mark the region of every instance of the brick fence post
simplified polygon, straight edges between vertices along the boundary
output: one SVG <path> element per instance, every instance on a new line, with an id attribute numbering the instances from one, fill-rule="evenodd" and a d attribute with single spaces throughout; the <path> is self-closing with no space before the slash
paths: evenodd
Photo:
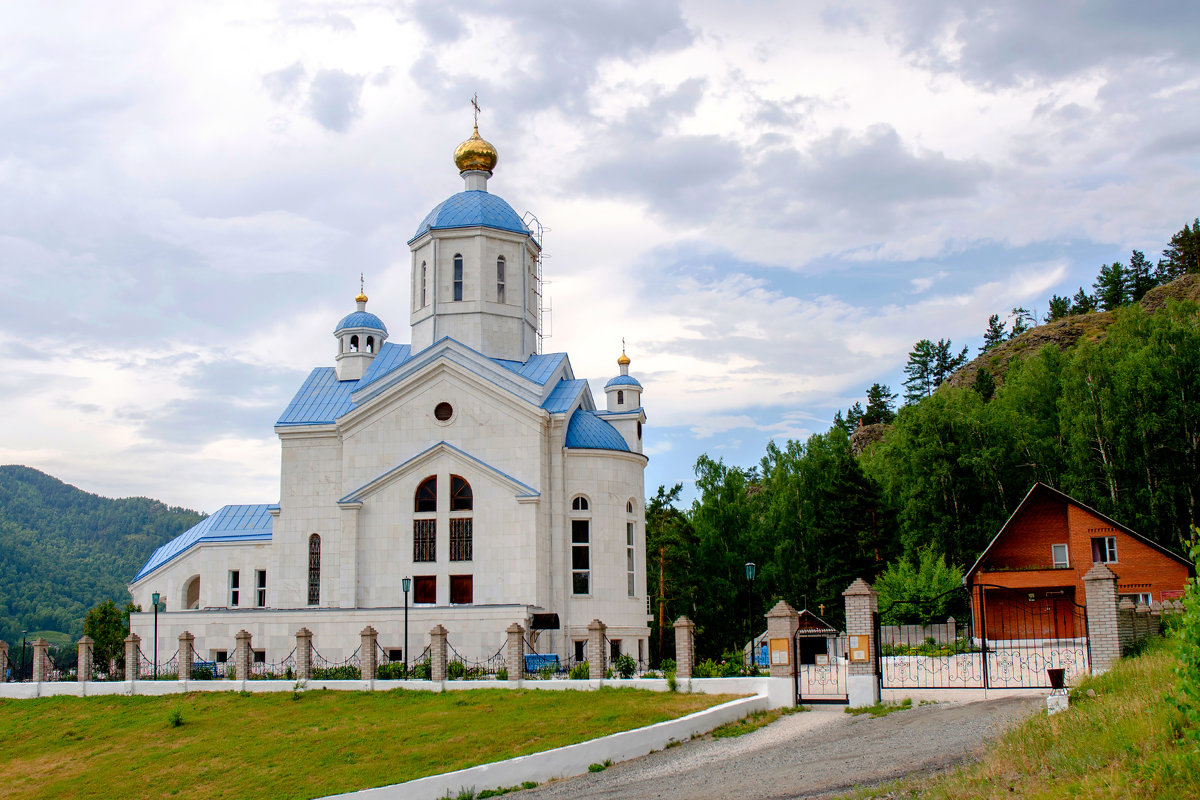
<path id="1" fill-rule="evenodd" d="M 682 616 L 674 622 L 676 657 L 676 679 L 691 679 L 695 663 L 694 634 L 695 625 L 687 616 Z"/>
<path id="2" fill-rule="evenodd" d="M 1128 646 L 1136 640 L 1136 615 L 1134 603 L 1129 597 L 1121 598 L 1118 605 L 1118 620 L 1119 646 L 1118 655 L 1122 654 Z"/>
<path id="3" fill-rule="evenodd" d="M 1116 577 L 1108 567 L 1098 562 L 1083 577 L 1085 593 L 1090 655 L 1090 672 L 1095 675 L 1105 673 L 1121 653 L 1116 586 Z"/>
<path id="4" fill-rule="evenodd" d="M 296 634 L 295 658 L 296 662 L 296 680 L 310 681 L 312 677 L 312 657 L 313 653 L 312 642 L 312 632 L 303 626 Z"/>
<path id="5" fill-rule="evenodd" d="M 607 654 L 604 647 L 606 630 L 606 625 L 598 619 L 593 619 L 588 625 L 588 641 L 587 645 L 589 668 L 589 679 L 604 679 L 606 672 L 606 658 Z"/>
<path id="6" fill-rule="evenodd" d="M 33 654 L 32 670 L 33 672 L 33 681 L 38 683 L 46 681 L 50 679 L 51 666 L 48 654 L 49 642 L 40 636 L 38 639 L 32 642 Z"/>
<path id="7" fill-rule="evenodd" d="M 368 624 L 360 633 L 360 663 L 361 679 L 368 681 L 373 681 L 377 678 L 378 656 L 376 647 L 377 639 L 377 630 Z"/>
<path id="8" fill-rule="evenodd" d="M 785 601 L 781 600 L 766 614 L 767 621 L 768 643 L 769 653 L 777 652 L 771 644 L 782 638 L 787 640 L 787 658 L 786 663 L 778 664 L 775 656 L 769 656 L 771 662 L 769 667 L 770 677 L 774 678 L 779 677 L 790 678 L 796 673 L 796 666 L 792 657 L 792 640 L 799 628 L 799 613 Z"/>
<path id="9" fill-rule="evenodd" d="M 141 657 L 140 644 L 141 640 L 140 636 L 134 633 L 130 633 L 124 641 L 125 645 L 125 680 L 130 681 L 137 681 L 140 677 L 140 663 Z"/>
<path id="10" fill-rule="evenodd" d="M 1135 640 L 1141 640 L 1151 635 L 1150 610 L 1150 606 L 1140 599 L 1135 608 Z"/>
<path id="11" fill-rule="evenodd" d="M 9 646 L 7 642 L 0 640 L 0 683 L 7 682 L 8 658 L 8 654 Z"/>
<path id="12" fill-rule="evenodd" d="M 847 672 L 847 688 L 849 707 L 871 706 L 880 702 L 880 688 L 875 665 L 879 643 L 875 641 L 874 616 L 878 609 L 877 593 L 867 582 L 859 577 L 843 593 L 845 605 L 846 629 L 849 641 Z"/>
<path id="13" fill-rule="evenodd" d="M 78 642 L 77 649 L 77 682 L 86 682 L 92 680 L 94 641 L 85 634 Z"/>
<path id="14" fill-rule="evenodd" d="M 515 621 L 506 630 L 507 637 L 506 658 L 507 678 L 510 684 L 520 684 L 523 678 L 525 667 L 525 650 L 524 627 Z"/>
<path id="15" fill-rule="evenodd" d="M 186 630 L 178 636 L 178 659 L 177 664 L 178 680 L 184 681 L 191 680 L 193 675 L 195 656 L 194 642 L 196 637 Z"/>
<path id="16" fill-rule="evenodd" d="M 1161 634 L 1161 624 L 1162 606 L 1157 600 L 1150 605 L 1149 628 L 1149 634 L 1156 637 Z"/>
<path id="17" fill-rule="evenodd" d="M 235 650 L 235 679 L 241 681 L 247 681 L 250 677 L 252 666 L 252 636 L 247 630 L 241 630 L 235 636 L 236 645 Z"/>
<path id="18" fill-rule="evenodd" d="M 447 654 L 447 639 L 448 631 L 443 625 L 438 624 L 431 631 L 430 655 L 431 659 L 431 676 L 433 682 L 442 682 L 446 680 L 448 663 Z"/>

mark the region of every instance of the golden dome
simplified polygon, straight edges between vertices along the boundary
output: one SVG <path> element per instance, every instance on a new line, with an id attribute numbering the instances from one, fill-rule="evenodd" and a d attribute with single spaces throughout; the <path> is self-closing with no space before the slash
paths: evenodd
<path id="1" fill-rule="evenodd" d="M 480 137 L 476 125 L 470 138 L 458 145 L 454 154 L 454 162 L 460 171 L 477 170 L 492 172 L 498 160 L 498 153 L 493 145 Z"/>
<path id="2" fill-rule="evenodd" d="M 355 303 L 365 303 L 368 301 L 368 297 L 360 291 L 360 292 L 355 298 Z"/>
<path id="3" fill-rule="evenodd" d="M 631 362 L 628 356 L 623 351 L 617 362 L 619 366 L 628 366 Z"/>

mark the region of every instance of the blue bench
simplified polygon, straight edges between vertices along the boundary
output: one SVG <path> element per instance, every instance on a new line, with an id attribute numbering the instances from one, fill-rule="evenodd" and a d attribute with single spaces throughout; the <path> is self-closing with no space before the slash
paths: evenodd
<path id="1" fill-rule="evenodd" d="M 560 670 L 560 664 L 559 657 L 555 654 L 525 654 L 525 671 L 532 673 L 538 672 L 545 667 L 552 667 L 556 672 Z"/>

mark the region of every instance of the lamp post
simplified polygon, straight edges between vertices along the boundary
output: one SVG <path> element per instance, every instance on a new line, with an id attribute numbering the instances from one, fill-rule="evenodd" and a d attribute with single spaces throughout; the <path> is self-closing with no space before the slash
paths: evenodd
<path id="1" fill-rule="evenodd" d="M 153 677 L 157 681 L 158 659 L 158 616 L 160 597 L 160 593 L 156 592 L 152 594 L 152 601 L 154 605 L 154 645 L 153 647 L 154 659 Z"/>
<path id="2" fill-rule="evenodd" d="M 402 580 L 402 589 L 404 593 L 404 647 L 403 654 L 405 666 L 404 674 L 407 679 L 408 676 L 409 648 L 408 625 L 408 598 L 411 587 L 411 577 L 404 577 Z"/>
<path id="3" fill-rule="evenodd" d="M 23 678 L 25 658 L 26 640 L 27 631 L 22 630 L 22 643 L 21 660 L 18 666 L 17 677 L 17 681 L 20 682 Z"/>
<path id="4" fill-rule="evenodd" d="M 748 626 L 749 648 L 751 662 L 751 666 L 755 665 L 753 626 L 753 583 L 756 573 L 756 564 L 748 561 L 745 565 L 745 574 L 748 584 Z"/>

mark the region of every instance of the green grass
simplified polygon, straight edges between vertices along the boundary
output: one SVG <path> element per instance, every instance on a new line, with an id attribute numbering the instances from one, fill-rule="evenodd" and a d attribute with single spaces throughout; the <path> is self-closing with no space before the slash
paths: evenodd
<path id="1" fill-rule="evenodd" d="M 882 717 L 895 712 L 908 710 L 912 708 L 912 698 L 905 698 L 898 704 L 881 702 L 871 706 L 863 706 L 844 709 L 845 713 L 853 715 L 868 714 L 873 718 Z"/>
<path id="2" fill-rule="evenodd" d="M 733 699 L 729 696 L 660 693 L 608 688 L 593 692 L 481 690 L 437 694 L 399 690 L 383 693 L 322 691 L 261 694 L 196 693 L 163 697 L 44 698 L 33 700 L 0 700 L 0 730 L 5 731 L 0 754 L 0 794 L 7 798 L 69 796 L 77 798 L 245 798 L 315 797 L 404 781 L 558 747 L 671 719 Z"/>
<path id="3" fill-rule="evenodd" d="M 1200 749 L 1185 737 L 1186 719 L 1171 698 L 1175 658 L 1170 646 L 1161 640 L 1139 657 L 1120 660 L 1108 674 L 1084 680 L 1072 693 L 1070 709 L 1050 717 L 1041 713 L 1010 730 L 991 746 L 981 760 L 944 776 L 902 781 L 886 787 L 859 793 L 853 797 L 921 798 L 925 800 L 978 800 L 1016 797 L 1031 800 L 1070 798 L 1173 799 L 1195 797 L 1200 786 Z M 1090 688 L 1096 696 L 1086 696 Z"/>
<path id="4" fill-rule="evenodd" d="M 783 716 L 806 710 L 802 708 L 789 707 L 755 712 L 740 720 L 723 725 L 713 730 L 711 734 L 714 738 L 731 738 L 741 736 L 768 725 Z"/>

